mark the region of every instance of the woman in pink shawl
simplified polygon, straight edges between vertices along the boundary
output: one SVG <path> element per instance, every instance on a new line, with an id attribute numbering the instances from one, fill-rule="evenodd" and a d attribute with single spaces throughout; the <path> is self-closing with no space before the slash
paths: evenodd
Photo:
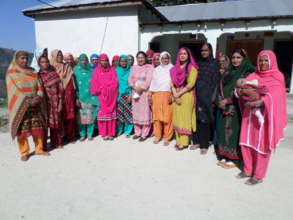
<path id="1" fill-rule="evenodd" d="M 148 90 L 150 86 L 154 69 L 151 64 L 146 64 L 147 60 L 147 55 L 141 51 L 137 53 L 137 61 L 138 65 L 133 65 L 131 73 L 128 82 L 133 91 L 132 100 L 132 107 L 133 119 L 135 134 L 132 139 L 139 139 L 140 142 L 145 141 L 150 132 L 152 120 L 151 115 L 151 110 L 149 101 L 148 96 Z"/>
<path id="2" fill-rule="evenodd" d="M 275 150 L 280 141 L 284 136 L 284 129 L 287 124 L 286 97 L 284 75 L 279 71 L 276 57 L 273 51 L 268 50 L 264 50 L 259 53 L 257 63 L 257 72 L 251 74 L 245 79 L 249 81 L 253 80 L 258 82 L 259 86 L 264 86 L 267 88 L 267 92 L 263 95 L 259 101 L 245 101 L 241 96 L 256 93 L 253 89 L 238 89 L 236 95 L 240 96 L 240 101 L 242 108 L 242 122 L 240 138 L 240 142 L 244 165 L 243 170 L 237 177 L 240 178 L 250 177 L 244 184 L 253 185 L 261 183 L 266 174 L 271 153 Z M 253 108 L 259 108 L 263 116 L 264 114 L 264 121 L 259 121 L 253 113 Z"/>
<path id="3" fill-rule="evenodd" d="M 118 82 L 115 70 L 114 68 L 110 66 L 109 60 L 107 54 L 102 54 L 98 57 L 100 61 L 93 73 L 93 77 L 91 83 L 91 92 L 93 95 L 97 95 L 100 103 L 100 108 L 98 112 L 98 128 L 101 135 L 105 140 L 112 140 L 116 134 L 116 108 L 118 92 Z"/>

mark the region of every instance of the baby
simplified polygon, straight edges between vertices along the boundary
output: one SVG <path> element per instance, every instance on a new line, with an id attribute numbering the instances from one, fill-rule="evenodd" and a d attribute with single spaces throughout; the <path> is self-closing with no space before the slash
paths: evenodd
<path id="1" fill-rule="evenodd" d="M 265 95 L 267 92 L 267 88 L 264 86 L 260 86 L 258 80 L 256 79 L 249 81 L 243 78 L 242 78 L 237 81 L 236 86 L 238 88 L 244 89 L 248 89 L 251 88 L 256 90 L 257 95 L 256 97 L 252 97 L 245 95 L 241 96 L 242 99 L 248 102 L 252 102 L 257 101 L 261 99 L 261 96 Z M 261 107 L 255 107 L 253 110 L 253 112 L 258 119 L 261 124 L 264 122 L 264 117 L 261 112 Z"/>

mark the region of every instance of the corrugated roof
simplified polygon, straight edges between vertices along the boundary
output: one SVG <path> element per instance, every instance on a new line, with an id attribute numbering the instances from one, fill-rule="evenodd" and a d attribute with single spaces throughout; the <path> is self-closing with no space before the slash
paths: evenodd
<path id="1" fill-rule="evenodd" d="M 171 22 L 185 22 L 198 21 L 221 20 L 225 20 L 257 18 L 274 17 L 280 17 L 293 16 L 293 0 L 239 0 L 241 1 L 218 2 L 214 3 L 210 3 L 192 4 L 171 6 L 157 7 L 157 10 L 161 13 Z"/>

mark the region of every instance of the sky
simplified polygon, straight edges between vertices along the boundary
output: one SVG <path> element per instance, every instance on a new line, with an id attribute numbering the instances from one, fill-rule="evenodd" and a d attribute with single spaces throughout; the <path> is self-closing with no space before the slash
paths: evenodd
<path id="1" fill-rule="evenodd" d="M 35 37 L 34 22 L 32 18 L 27 17 L 22 14 L 21 10 L 40 4 L 37 0 L 0 0 L 0 48 L 9 48 L 21 50 L 25 50 L 31 52 L 33 52 L 35 48 Z"/>

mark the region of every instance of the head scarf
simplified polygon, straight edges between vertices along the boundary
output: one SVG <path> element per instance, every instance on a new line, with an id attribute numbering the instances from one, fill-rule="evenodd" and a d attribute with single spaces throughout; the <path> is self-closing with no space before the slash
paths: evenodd
<path id="1" fill-rule="evenodd" d="M 192 55 L 191 51 L 187 48 L 181 48 L 178 53 L 177 56 L 177 60 L 175 66 L 170 70 L 171 76 L 172 81 L 175 87 L 181 87 L 185 85 L 188 74 L 191 69 L 194 68 L 198 69 L 198 66 Z M 189 58 L 190 62 L 187 67 L 181 68 L 180 63 L 180 54 L 183 49 L 184 49 L 187 51 Z"/>
<path id="2" fill-rule="evenodd" d="M 33 59 L 31 65 L 31 67 L 35 69 L 36 72 L 39 72 L 40 68 L 39 69 L 38 61 L 39 57 L 43 55 L 44 50 L 48 48 L 37 48 L 34 53 Z"/>
<path id="3" fill-rule="evenodd" d="M 42 82 L 44 87 L 49 87 L 57 83 L 60 83 L 61 81 L 59 76 L 55 71 L 53 66 L 52 68 L 51 64 L 46 72 L 39 71 Z M 40 67 L 40 62 L 42 57 L 39 57 L 38 60 L 38 64 Z M 46 60 L 47 58 L 49 62 L 49 60 L 47 57 Z"/>
<path id="4" fill-rule="evenodd" d="M 116 67 L 114 65 L 115 61 L 118 61 L 120 57 L 118 55 L 114 55 L 112 59 L 112 67 Z"/>
<path id="5" fill-rule="evenodd" d="M 11 135 L 13 139 L 17 136 L 18 129 L 26 112 L 30 105 L 29 103 L 31 98 L 37 95 L 43 96 L 42 88 L 38 79 L 38 75 L 33 68 L 28 67 L 26 68 L 21 67 L 17 64 L 16 59 L 17 54 L 22 53 L 27 53 L 22 51 L 16 51 L 14 55 L 13 59 L 6 73 L 6 82 L 8 97 L 8 105 L 9 115 L 10 129 Z"/>
<path id="6" fill-rule="evenodd" d="M 242 124 L 242 129 L 240 140 L 242 143 L 246 143 L 248 139 L 249 146 L 256 150 L 258 152 L 264 154 L 272 152 L 276 148 L 280 141 L 284 136 L 284 130 L 287 124 L 286 94 L 284 75 L 280 71 L 277 63 L 277 59 L 273 51 L 269 50 L 264 50 L 259 53 L 257 60 L 257 71 L 247 77 L 247 80 L 252 80 L 257 79 L 260 85 L 265 86 L 268 90 L 265 96 L 262 97 L 264 104 L 263 114 L 265 118 L 264 123 L 261 127 L 254 130 L 264 130 L 259 134 L 261 140 L 259 144 L 259 139 L 256 135 L 246 135 L 251 130 L 248 130 L 252 127 L 249 123 L 249 120 L 245 120 Z M 260 58 L 263 56 L 267 56 L 269 60 L 269 69 L 266 71 L 262 71 L 260 67 Z M 246 111 L 251 111 L 251 109 L 244 108 L 243 113 L 244 117 L 249 117 Z M 258 143 L 255 147 L 253 143 Z"/>
<path id="7" fill-rule="evenodd" d="M 94 59 L 98 60 L 99 58 L 98 54 L 93 54 L 90 56 L 90 60 Z M 94 64 L 90 62 L 89 65 L 92 70 L 94 70 L 96 68 L 97 64 Z"/>
<path id="8" fill-rule="evenodd" d="M 153 66 L 154 64 L 154 62 L 156 57 L 160 57 L 160 55 L 160 53 L 154 53 L 152 60 Z M 160 62 L 161 62 L 161 58 L 160 58 Z"/>
<path id="9" fill-rule="evenodd" d="M 130 94 L 131 92 L 131 90 L 128 84 L 128 79 L 130 74 L 131 68 L 130 63 L 129 65 L 129 60 L 128 55 L 121 55 L 118 62 L 118 66 L 116 67 L 117 79 L 118 77 L 119 86 L 118 99 L 120 98 L 122 94 Z M 120 62 L 123 57 L 126 61 L 127 62 L 127 66 L 124 68 L 125 67 L 121 67 Z"/>
<path id="10" fill-rule="evenodd" d="M 63 63 L 58 63 L 57 60 L 57 56 L 60 50 L 56 49 L 58 50 L 53 50 L 51 53 L 51 58 L 50 62 L 53 67 L 54 67 L 60 78 L 64 89 L 66 88 L 72 78 L 73 72 L 72 67 L 69 65 Z"/>
<path id="11" fill-rule="evenodd" d="M 73 55 L 70 53 L 65 53 L 63 56 L 64 59 L 71 59 L 73 62 Z"/>
<path id="12" fill-rule="evenodd" d="M 154 71 L 152 80 L 149 91 L 153 92 L 164 91 L 170 92 L 171 91 L 170 86 L 171 79 L 170 76 L 170 70 L 173 66 L 171 63 L 171 55 L 167 52 L 162 52 L 160 55 L 160 62 L 162 59 L 162 57 L 166 55 L 169 57 L 169 64 L 167 65 L 165 65 L 161 62 L 161 63 Z"/>
<path id="13" fill-rule="evenodd" d="M 77 64 L 74 69 L 79 69 L 83 71 L 91 71 L 89 64 L 89 62 L 88 58 L 86 54 L 82 54 L 78 57 L 78 60 Z M 85 57 L 86 58 L 88 62 L 85 66 L 82 62 L 82 61 Z"/>
<path id="14" fill-rule="evenodd" d="M 146 55 L 152 57 L 153 57 L 154 53 L 154 51 L 150 49 L 146 51 Z"/>

